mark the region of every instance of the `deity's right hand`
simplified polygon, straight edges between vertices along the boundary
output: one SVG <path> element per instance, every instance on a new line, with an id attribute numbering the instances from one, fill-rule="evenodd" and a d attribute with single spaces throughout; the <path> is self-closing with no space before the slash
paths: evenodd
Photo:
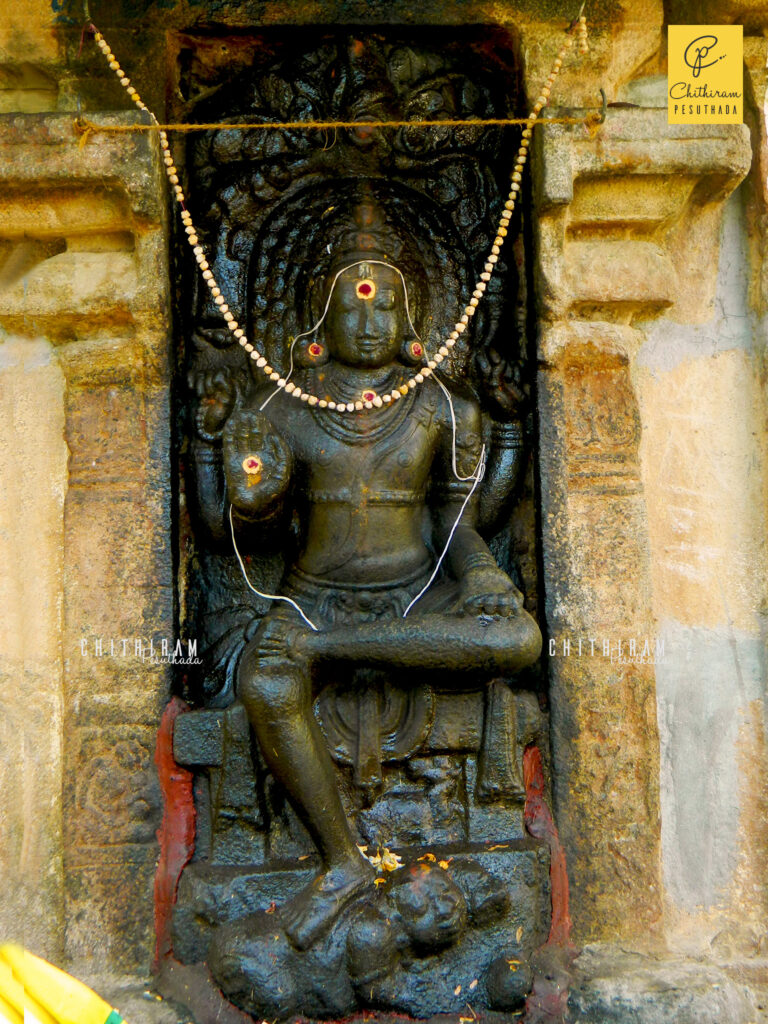
<path id="1" fill-rule="evenodd" d="M 189 384 L 198 399 L 195 421 L 197 433 L 204 441 L 215 442 L 221 438 L 223 427 L 234 409 L 238 399 L 237 381 L 230 371 L 225 368 L 199 371 L 190 375 Z"/>
<path id="2" fill-rule="evenodd" d="M 223 432 L 223 456 L 228 500 L 244 518 L 255 517 L 269 513 L 284 495 L 290 482 L 292 458 L 290 449 L 265 416 L 255 409 L 237 408 L 229 418 Z"/>

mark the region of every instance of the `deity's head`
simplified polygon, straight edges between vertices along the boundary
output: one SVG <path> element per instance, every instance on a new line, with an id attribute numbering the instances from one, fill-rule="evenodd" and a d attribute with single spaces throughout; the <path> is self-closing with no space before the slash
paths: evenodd
<path id="1" fill-rule="evenodd" d="M 426 865 L 418 865 L 405 870 L 396 878 L 393 891 L 396 905 L 411 943 L 418 949 L 434 949 L 451 944 L 457 940 L 466 927 L 468 913 L 465 897 L 446 871 Z"/>
<path id="2" fill-rule="evenodd" d="M 322 361 L 329 357 L 344 365 L 369 369 L 384 367 L 401 358 L 410 363 L 422 362 L 424 347 L 417 334 L 414 319 L 420 304 L 419 287 L 414 283 L 411 262 L 403 258 L 404 242 L 385 219 L 380 208 L 370 201 L 361 201 L 354 206 L 340 224 L 333 241 L 325 247 L 330 256 L 322 281 L 322 302 L 321 327 L 309 341 L 305 349 L 311 363 L 314 355 Z"/>
<path id="3" fill-rule="evenodd" d="M 401 276 L 393 266 L 382 262 L 366 261 L 345 268 L 335 281 L 326 319 L 325 334 L 330 356 L 338 362 L 356 367 L 377 368 L 391 364 L 399 354 L 407 327 L 404 286 Z"/>

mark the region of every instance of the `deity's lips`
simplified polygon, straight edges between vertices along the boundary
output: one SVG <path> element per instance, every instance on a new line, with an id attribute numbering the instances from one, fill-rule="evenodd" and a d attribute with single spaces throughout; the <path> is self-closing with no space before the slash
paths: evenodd
<path id="1" fill-rule="evenodd" d="M 377 353 L 388 346 L 389 342 L 386 338 L 378 337 L 373 338 L 367 337 L 355 339 L 355 341 L 358 352 L 365 354 Z"/>

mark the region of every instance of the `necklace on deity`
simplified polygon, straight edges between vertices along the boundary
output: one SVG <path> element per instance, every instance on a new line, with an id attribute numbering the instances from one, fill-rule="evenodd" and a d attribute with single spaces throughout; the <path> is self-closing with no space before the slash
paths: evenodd
<path id="1" fill-rule="evenodd" d="M 336 410 L 341 411 L 351 401 L 368 401 L 374 408 L 383 406 L 383 400 L 374 406 L 376 395 L 388 393 L 395 387 L 399 387 L 407 378 L 407 371 L 405 367 L 397 364 L 386 367 L 382 372 L 360 371 L 345 365 L 343 372 L 336 370 L 336 363 L 330 363 L 323 375 L 321 371 L 316 371 L 316 381 L 327 387 L 328 391 L 336 396 Z"/>

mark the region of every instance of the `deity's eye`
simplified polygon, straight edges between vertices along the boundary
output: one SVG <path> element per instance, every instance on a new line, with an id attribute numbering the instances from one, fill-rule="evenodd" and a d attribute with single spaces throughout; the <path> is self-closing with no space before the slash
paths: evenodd
<path id="1" fill-rule="evenodd" d="M 374 298 L 376 294 L 376 286 L 373 280 L 368 277 L 357 282 L 355 290 L 358 299 L 366 300 L 370 300 Z"/>

